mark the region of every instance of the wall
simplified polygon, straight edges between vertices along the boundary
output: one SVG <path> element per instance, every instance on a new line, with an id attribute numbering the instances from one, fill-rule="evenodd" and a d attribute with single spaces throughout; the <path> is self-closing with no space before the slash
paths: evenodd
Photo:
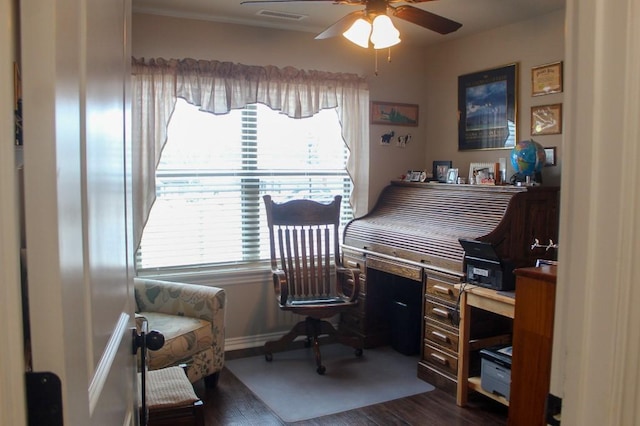
<path id="1" fill-rule="evenodd" d="M 381 52 L 378 64 L 379 74 L 375 76 L 375 57 L 372 51 L 361 49 L 340 37 L 326 40 L 314 40 L 315 33 L 294 32 L 140 14 L 134 14 L 132 27 L 133 41 L 132 53 L 134 57 L 192 58 L 235 62 L 250 65 L 294 66 L 301 69 L 356 73 L 367 77 L 370 90 L 370 99 L 424 105 L 425 82 L 422 64 L 423 50 L 402 44 L 392 49 L 392 63 L 386 62 L 386 52 Z M 278 335 L 299 318 L 278 310 L 274 299 L 270 276 L 265 271 L 239 277 L 236 270 L 228 274 L 217 274 L 213 277 L 190 277 L 188 281 L 225 287 L 228 296 L 227 315 L 227 349 L 256 345 L 271 333 Z M 369 206 L 373 205 L 383 187 L 409 169 L 424 169 L 422 160 L 425 156 L 425 121 L 422 109 L 418 127 L 394 127 L 396 134 L 410 132 L 413 140 L 403 149 L 392 146 L 381 146 L 379 137 L 390 130 L 388 126 L 371 125 L 370 143 Z M 185 277 L 174 277 L 181 281 Z"/>
<path id="2" fill-rule="evenodd" d="M 453 166 L 459 168 L 461 176 L 467 177 L 470 162 L 497 162 L 500 157 L 507 158 L 507 179 L 514 173 L 508 160 L 509 149 L 458 151 L 457 109 L 457 90 L 458 76 L 518 62 L 519 77 L 518 92 L 518 141 L 530 139 L 530 106 L 563 103 L 563 93 L 531 97 L 531 67 L 564 60 L 564 10 L 478 34 L 474 36 L 433 46 L 426 50 L 426 78 L 427 82 L 426 121 L 426 165 L 432 164 L 433 160 L 453 160 Z M 562 135 L 534 136 L 534 140 L 546 147 L 557 147 L 557 166 L 543 168 L 543 184 L 559 185 L 562 153 Z"/>
<path id="3" fill-rule="evenodd" d="M 373 206 L 382 188 L 408 170 L 430 170 L 432 160 L 450 159 L 464 171 L 470 161 L 494 161 L 500 156 L 507 157 L 508 151 L 489 151 L 457 152 L 457 75 L 520 61 L 521 76 L 528 75 L 529 67 L 563 59 L 563 13 L 555 13 L 544 17 L 483 33 L 470 38 L 447 43 L 427 49 L 413 47 L 404 42 L 392 50 L 392 63 L 386 63 L 386 52 L 380 52 L 378 76 L 374 75 L 375 64 L 373 52 L 356 47 L 340 37 L 321 41 L 313 39 L 314 34 L 276 30 L 141 14 L 133 15 L 133 57 L 146 57 L 215 59 L 253 65 L 293 66 L 297 68 L 356 73 L 368 77 L 371 100 L 420 104 L 419 127 L 394 127 L 371 125 L 370 132 L 369 206 Z M 227 317 L 227 349 L 257 344 L 271 333 L 276 334 L 287 328 L 294 320 L 291 315 L 277 311 L 269 275 L 264 273 L 239 277 L 235 271 L 227 275 L 222 272 L 213 277 L 191 277 L 188 281 L 225 287 L 228 296 Z M 412 140 L 405 149 L 379 144 L 380 135 L 390 130 L 403 134 L 412 133 Z M 524 76 L 520 82 L 520 110 L 527 110 L 533 102 L 526 94 L 530 93 L 530 83 Z M 546 146 L 561 146 L 561 136 L 546 136 L 539 141 Z M 544 96 L 540 103 L 561 102 L 561 94 Z M 545 179 L 551 169 L 558 182 L 560 166 L 545 170 Z M 520 126 L 528 126 L 528 118 L 520 116 Z"/>
<path id="4" fill-rule="evenodd" d="M 378 60 L 378 76 L 374 75 L 375 67 L 375 57 L 373 51 L 363 49 L 339 37 L 323 40 L 314 40 L 314 33 L 283 31 L 271 29 L 141 14 L 133 14 L 133 57 L 192 58 L 236 62 L 251 65 L 293 66 L 300 69 L 355 73 L 367 78 L 370 90 L 370 100 L 393 101 L 405 103 L 424 104 L 426 87 L 425 68 L 421 59 L 424 55 L 423 50 L 402 43 L 391 50 L 392 61 L 388 64 L 386 51 L 380 52 Z M 425 152 L 425 131 L 424 116 L 422 111 L 419 127 L 394 127 L 396 134 L 412 133 L 412 142 L 404 149 L 379 145 L 379 137 L 390 129 L 386 126 L 372 125 L 370 134 L 371 150 L 370 154 L 371 170 L 376 171 L 370 175 L 369 206 L 373 205 L 383 187 L 408 169 L 422 169 Z"/>

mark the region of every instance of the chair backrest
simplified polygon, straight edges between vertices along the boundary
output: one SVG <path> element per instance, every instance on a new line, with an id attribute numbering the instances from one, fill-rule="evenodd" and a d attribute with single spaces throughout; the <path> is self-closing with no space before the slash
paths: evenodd
<path id="1" fill-rule="evenodd" d="M 334 294 L 332 290 L 332 265 L 340 265 L 339 246 L 339 233 L 341 196 L 337 195 L 329 205 L 305 199 L 292 200 L 284 203 L 275 203 L 268 194 L 263 197 L 265 203 L 270 239 L 271 266 L 274 271 L 279 269 L 285 272 L 288 284 L 289 296 L 299 298 L 329 295 Z"/>

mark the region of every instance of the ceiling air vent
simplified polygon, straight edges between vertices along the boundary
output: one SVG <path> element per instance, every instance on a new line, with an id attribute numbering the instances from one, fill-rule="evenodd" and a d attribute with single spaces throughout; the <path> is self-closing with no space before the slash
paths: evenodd
<path id="1" fill-rule="evenodd" d="M 295 21 L 300 21 L 306 18 L 308 15 L 303 15 L 285 12 L 281 12 L 266 10 L 261 10 L 256 13 L 256 15 L 261 16 L 278 19 L 288 20 Z"/>

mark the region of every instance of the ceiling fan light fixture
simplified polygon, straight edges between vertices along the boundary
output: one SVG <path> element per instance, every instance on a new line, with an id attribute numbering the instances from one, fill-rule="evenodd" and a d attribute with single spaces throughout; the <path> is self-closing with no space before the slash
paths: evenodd
<path id="1" fill-rule="evenodd" d="M 374 46 L 374 49 L 382 49 L 391 47 L 401 42 L 399 30 L 397 30 L 388 16 L 383 14 L 375 17 L 372 24 L 372 30 L 370 39 Z"/>
<path id="2" fill-rule="evenodd" d="M 372 29 L 372 25 L 366 19 L 360 18 L 354 22 L 348 30 L 343 33 L 343 36 L 353 43 L 364 48 L 369 48 L 369 37 L 371 33 Z"/>

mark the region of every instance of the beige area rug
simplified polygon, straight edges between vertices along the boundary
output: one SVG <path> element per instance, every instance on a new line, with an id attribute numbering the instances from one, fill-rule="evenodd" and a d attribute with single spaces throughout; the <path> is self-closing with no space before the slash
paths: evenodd
<path id="1" fill-rule="evenodd" d="M 323 363 L 326 367 L 326 372 L 323 376 L 316 373 L 315 360 L 312 348 L 284 352 L 274 353 L 272 362 L 266 362 L 264 355 L 227 361 L 224 365 L 285 422 L 294 422 L 323 416 L 426 392 L 433 390 L 433 386 L 417 378 L 418 356 L 406 356 L 389 347 L 365 349 L 362 358 L 356 357 L 352 348 L 336 344 L 322 346 Z"/>

